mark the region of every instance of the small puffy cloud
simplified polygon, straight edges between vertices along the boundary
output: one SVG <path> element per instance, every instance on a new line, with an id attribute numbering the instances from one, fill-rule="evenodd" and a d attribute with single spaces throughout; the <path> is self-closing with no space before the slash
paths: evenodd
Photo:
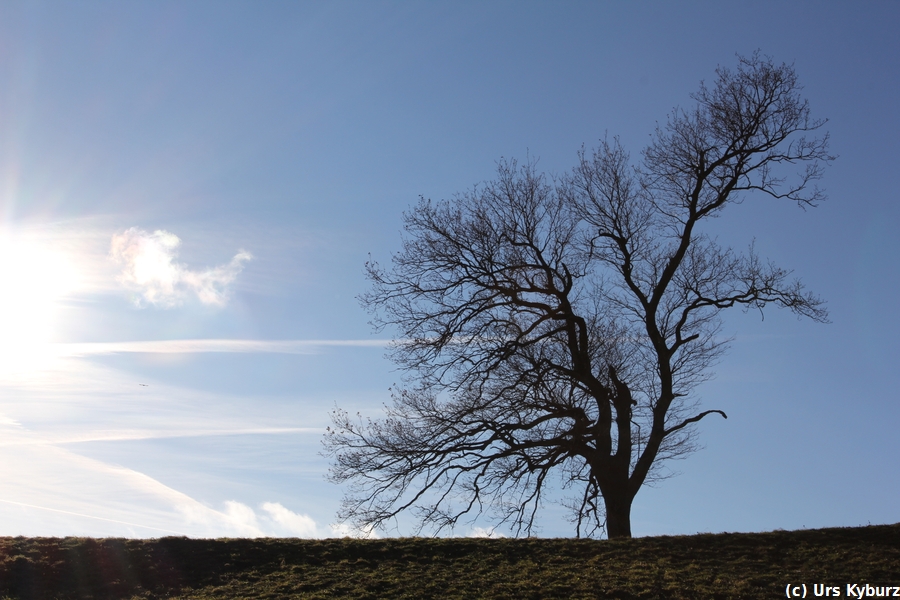
<path id="1" fill-rule="evenodd" d="M 497 531 L 493 528 L 487 528 L 475 526 L 467 537 L 476 538 L 505 538 L 506 536 L 502 533 Z"/>
<path id="2" fill-rule="evenodd" d="M 252 258 L 251 254 L 243 250 L 239 251 L 228 264 L 201 271 L 193 271 L 176 261 L 181 240 L 175 235 L 163 230 L 157 230 L 152 233 L 134 227 L 112 237 L 110 253 L 111 258 L 122 266 L 122 271 L 118 278 L 119 282 L 135 294 L 135 304 L 141 307 L 148 304 L 168 308 L 181 304 L 186 296 L 195 295 L 200 302 L 207 305 L 224 305 L 227 299 L 228 287 L 242 270 L 245 262 Z"/>
<path id="3" fill-rule="evenodd" d="M 279 503 L 266 502 L 262 504 L 262 509 L 268 513 L 270 519 L 276 523 L 283 529 L 293 536 L 305 538 L 319 537 L 315 521 L 310 517 L 306 515 L 293 512 Z"/>
<path id="4" fill-rule="evenodd" d="M 261 511 L 256 511 L 248 505 L 235 501 L 225 501 L 225 509 L 222 514 L 229 530 L 235 531 L 240 535 L 246 537 L 287 537 L 318 538 L 323 537 L 315 521 L 307 515 L 293 512 L 279 503 L 273 502 L 265 502 L 260 505 Z"/>
<path id="5" fill-rule="evenodd" d="M 225 501 L 226 508 L 224 512 L 228 523 L 230 525 L 242 535 L 249 537 L 259 537 L 264 535 L 260 529 L 255 512 L 251 507 L 236 501 Z"/>
<path id="6" fill-rule="evenodd" d="M 331 531 L 332 537 L 338 537 L 342 538 L 347 537 L 362 539 L 378 539 L 380 537 L 374 527 L 370 526 L 366 527 L 361 531 L 353 528 L 345 523 L 339 523 L 329 525 Z"/>

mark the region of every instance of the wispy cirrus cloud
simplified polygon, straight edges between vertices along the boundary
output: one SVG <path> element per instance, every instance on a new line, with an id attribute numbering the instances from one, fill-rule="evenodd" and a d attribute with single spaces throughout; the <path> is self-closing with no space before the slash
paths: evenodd
<path id="1" fill-rule="evenodd" d="M 385 347 L 392 341 L 384 339 L 352 340 L 262 340 L 240 339 L 183 339 L 181 340 L 155 340 L 79 343 L 60 343 L 47 345 L 50 353 L 57 356 L 85 356 L 130 353 L 169 354 L 204 353 L 265 353 L 288 354 L 314 354 L 324 347 Z"/>
<path id="2" fill-rule="evenodd" d="M 219 510 L 139 470 L 78 453 L 78 442 L 132 440 L 157 436 L 168 437 L 172 432 L 124 432 L 74 439 L 30 430 L 16 421 L 0 415 L 0 438 L 11 443 L 0 443 L 0 477 L 4 482 L 0 495 L 0 530 L 6 535 L 49 535 L 61 533 L 75 535 L 141 537 L 176 534 L 197 537 L 249 537 L 272 536 L 327 537 L 330 530 L 319 526 L 309 515 L 293 511 L 276 502 L 263 502 L 255 509 L 249 505 L 235 500 L 224 500 L 223 508 Z M 244 431 L 220 431 L 219 434 L 310 432 L 310 428 L 258 428 Z"/>
<path id="3" fill-rule="evenodd" d="M 10 435 L 8 428 L 4 428 L 3 435 L 0 439 L 0 448 L 12 446 L 61 445 L 94 442 L 111 442 L 170 439 L 175 438 L 196 438 L 247 435 L 322 434 L 326 431 L 324 427 L 238 427 L 207 429 L 190 427 L 186 428 L 156 429 L 89 429 L 77 432 L 66 431 L 52 432 L 36 435 L 29 432 L 14 432 Z M 0 425 L 13 421 L 0 413 Z"/>
<path id="4" fill-rule="evenodd" d="M 85 457 L 55 445 L 43 444 L 24 448 L 0 448 L 0 473 L 6 482 L 0 497 L 0 529 L 7 535 L 74 535 L 144 537 L 172 534 L 196 537 L 277 537 L 284 536 L 314 538 L 329 536 L 329 531 L 318 526 L 314 519 L 305 514 L 294 512 L 278 503 L 263 502 L 258 512 L 246 504 L 232 500 L 224 501 L 224 510 L 217 510 L 139 471 Z"/>
<path id="5" fill-rule="evenodd" d="M 177 262 L 178 249 L 181 243 L 177 235 L 164 230 L 156 230 L 152 234 L 135 226 L 121 233 L 112 236 L 110 257 L 123 267 L 117 280 L 134 294 L 134 301 L 137 306 L 153 305 L 164 308 L 170 308 L 180 305 L 186 297 L 195 296 L 203 304 L 221 306 L 226 303 L 230 286 L 253 255 L 241 249 L 228 264 L 200 271 L 194 271 Z"/>

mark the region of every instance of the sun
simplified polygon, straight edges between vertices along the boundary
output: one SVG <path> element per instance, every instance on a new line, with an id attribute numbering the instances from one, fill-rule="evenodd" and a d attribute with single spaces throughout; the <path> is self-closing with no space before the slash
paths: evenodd
<path id="1" fill-rule="evenodd" d="M 43 361 L 49 351 L 48 344 L 53 342 L 61 300 L 74 288 L 76 272 L 69 257 L 62 251 L 38 237 L 0 231 L 0 372 L 31 368 Z"/>

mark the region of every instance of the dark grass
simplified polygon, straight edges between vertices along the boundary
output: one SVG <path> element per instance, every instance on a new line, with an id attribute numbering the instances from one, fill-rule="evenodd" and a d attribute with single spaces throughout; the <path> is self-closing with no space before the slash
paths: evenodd
<path id="1" fill-rule="evenodd" d="M 218 539 L 165 538 L 150 540 L 71 538 L 0 538 L 0 598 L 44 599 L 117 598 L 465 598 L 765 599 L 784 598 L 787 583 L 806 583 L 813 598 L 812 583 L 840 586 L 844 598 L 847 583 L 900 584 L 900 524 L 877 526 L 748 534 L 726 534 L 641 538 L 630 540 L 524 539 L 443 539 L 401 538 L 374 540 Z"/>

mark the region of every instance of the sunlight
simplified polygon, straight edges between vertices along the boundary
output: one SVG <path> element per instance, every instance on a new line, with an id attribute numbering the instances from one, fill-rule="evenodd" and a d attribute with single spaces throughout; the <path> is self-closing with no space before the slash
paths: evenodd
<path id="1" fill-rule="evenodd" d="M 60 300 L 75 287 L 76 277 L 75 267 L 65 253 L 34 237 L 0 232 L 0 374 L 40 368 L 51 356 L 47 344 L 53 341 Z"/>

